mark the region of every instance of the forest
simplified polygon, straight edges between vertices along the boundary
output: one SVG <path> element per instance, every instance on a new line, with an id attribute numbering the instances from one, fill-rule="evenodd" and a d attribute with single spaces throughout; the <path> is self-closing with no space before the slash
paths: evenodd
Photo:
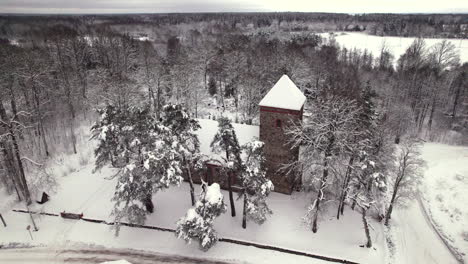
<path id="1" fill-rule="evenodd" d="M 185 153 L 191 134 L 172 134 L 168 131 L 185 131 L 190 128 L 180 128 L 170 121 L 188 118 L 195 123 L 197 118 L 218 120 L 221 128 L 231 131 L 230 122 L 258 126 L 259 118 L 258 103 L 281 76 L 286 73 L 307 97 L 304 123 L 290 128 L 291 143 L 304 148 L 302 161 L 284 166 L 292 170 L 319 162 L 320 166 L 310 166 L 305 169 L 312 177 L 302 188 L 317 192 L 304 219 L 316 233 L 321 200 L 332 199 L 338 201 L 338 219 L 346 203 L 361 209 L 364 223 L 369 209 L 374 208 L 373 214 L 388 224 L 400 183 L 409 192 L 418 181 L 406 181 L 408 175 L 419 176 L 419 163 L 417 146 L 422 140 L 466 145 L 468 129 L 468 63 L 462 64 L 453 44 L 445 40 L 431 46 L 426 45 L 423 37 L 445 36 L 462 37 L 461 25 L 466 25 L 467 15 L 388 15 L 344 15 L 288 13 L 275 13 L 259 16 L 253 14 L 221 14 L 109 16 L 19 17 L 5 16 L 0 18 L 0 143 L 1 157 L 0 184 L 11 194 L 29 203 L 34 199 L 31 194 L 54 184 L 57 179 L 45 168 L 63 153 L 76 154 L 84 164 L 89 154 L 81 152 L 89 141 L 86 137 L 93 123 L 93 139 L 98 141 L 95 153 L 97 170 L 105 165 L 121 168 L 117 190 L 131 188 L 135 196 L 116 195 L 115 215 L 117 220 L 125 216 L 139 224 L 152 209 L 148 208 L 148 195 L 177 182 L 191 172 L 184 164 L 195 155 L 179 156 L 170 152 Z M 366 51 L 342 48 L 331 38 L 326 40 L 314 33 L 342 30 L 357 24 L 364 26 L 355 29 L 373 34 L 418 37 L 394 65 L 391 50 L 383 44 L 380 54 L 371 54 Z M 264 214 L 251 214 L 258 222 L 262 222 L 269 210 L 264 201 L 270 190 L 250 196 L 249 188 L 256 189 L 269 184 L 256 169 L 261 162 L 256 159 L 241 161 L 239 151 L 257 152 L 259 145 L 238 146 L 233 138 L 233 146 L 213 141 L 214 147 L 225 151 L 232 170 L 242 170 L 244 186 L 245 211 L 250 201 Z M 181 223 L 177 232 L 184 238 L 194 216 L 205 210 L 198 205 Z M 132 185 L 135 165 L 146 183 L 153 184 L 148 190 Z M 214 202 L 213 215 L 203 216 L 209 225 L 228 206 Z M 382 198 L 381 190 L 388 185 L 391 199 Z M 145 145 L 163 144 L 152 152 L 145 152 Z M 203 249 L 210 247 L 216 236 L 210 232 L 209 243 L 202 244 Z M 392 165 L 395 144 L 402 146 Z M 110 125 L 117 127 L 112 137 L 107 131 Z M 203 206 L 209 206 L 210 196 L 202 198 Z M 134 199 L 145 205 L 134 203 L 138 208 L 127 206 Z M 169 141 L 178 136 L 177 147 Z M 138 129 L 138 133 L 129 133 L 127 129 Z M 448 34 L 444 25 L 451 25 Z"/>

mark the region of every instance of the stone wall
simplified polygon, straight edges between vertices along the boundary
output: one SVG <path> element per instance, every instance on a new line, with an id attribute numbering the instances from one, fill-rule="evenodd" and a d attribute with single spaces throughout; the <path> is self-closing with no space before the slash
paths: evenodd
<path id="1" fill-rule="evenodd" d="M 299 148 L 291 149 L 288 145 L 288 137 L 285 133 L 285 129 L 293 122 L 296 122 L 302 119 L 302 111 L 297 111 L 274 108 L 266 107 L 260 107 L 260 140 L 265 143 L 265 154 L 267 171 L 267 175 L 272 181 L 275 187 L 275 191 L 282 193 L 289 194 L 291 193 L 295 184 L 300 184 L 300 182 L 294 182 L 294 176 L 280 170 L 281 164 L 287 164 L 298 159 L 299 153 Z"/>

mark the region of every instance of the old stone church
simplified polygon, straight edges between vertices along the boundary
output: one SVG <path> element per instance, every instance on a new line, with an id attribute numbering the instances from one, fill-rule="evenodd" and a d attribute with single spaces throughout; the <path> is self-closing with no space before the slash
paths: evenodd
<path id="1" fill-rule="evenodd" d="M 285 133 L 285 129 L 291 122 L 302 120 L 304 104 L 307 98 L 290 79 L 287 75 L 283 75 L 261 101 L 259 104 L 260 114 L 260 126 L 256 126 L 233 123 L 240 146 L 256 138 L 264 142 L 265 146 L 264 148 L 266 161 L 267 175 L 272 181 L 275 187 L 274 191 L 291 195 L 294 185 L 299 182 L 293 180 L 293 176 L 279 170 L 282 165 L 298 159 L 299 153 L 298 147 L 292 149 L 287 145 L 288 137 Z M 222 164 L 215 161 L 218 155 L 211 153 L 210 144 L 217 131 L 217 122 L 212 120 L 200 119 L 199 121 L 202 128 L 197 133 L 200 140 L 200 148 L 201 152 L 212 157 L 214 161 L 206 163 L 207 169 L 206 175 L 194 175 L 194 182 L 200 182 L 200 176 L 210 183 L 215 182 L 220 182 L 219 171 Z M 234 181 L 232 186 L 237 186 Z M 220 184 L 225 187 L 227 184 Z"/>

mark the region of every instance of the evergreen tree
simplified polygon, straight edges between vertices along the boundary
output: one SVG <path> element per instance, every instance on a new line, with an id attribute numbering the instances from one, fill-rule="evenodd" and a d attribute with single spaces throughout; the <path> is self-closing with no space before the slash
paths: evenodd
<path id="1" fill-rule="evenodd" d="M 179 184 L 182 180 L 182 174 L 180 156 L 178 152 L 181 148 L 179 142 L 171 129 L 163 124 L 150 113 L 149 108 L 122 107 L 116 110 L 114 106 L 107 106 L 106 109 L 100 110 L 101 118 L 93 127 L 93 138 L 100 140 L 95 153 L 97 157 L 96 169 L 100 168 L 110 161 L 113 155 L 116 159 L 114 164 L 118 169 L 116 174 L 117 180 L 116 190 L 112 199 L 115 203 L 112 213 L 115 217 L 116 224 L 116 236 L 119 232 L 119 223 L 125 218 L 132 223 L 144 224 L 147 214 L 153 212 L 152 194 L 162 189 L 168 188 L 172 185 Z"/>
<path id="2" fill-rule="evenodd" d="M 241 148 L 238 141 L 235 131 L 229 119 L 225 117 L 218 118 L 218 131 L 215 135 L 210 145 L 214 153 L 225 152 L 225 162 L 227 165 L 227 169 L 225 170 L 227 178 L 229 195 L 231 210 L 231 214 L 233 217 L 236 215 L 234 202 L 232 190 L 232 184 L 236 173 L 240 172 L 241 170 L 242 163 L 240 155 L 241 153 Z"/>
<path id="3" fill-rule="evenodd" d="M 266 199 L 274 187 L 272 182 L 266 178 L 266 173 L 264 165 L 264 161 L 263 150 L 264 144 L 263 142 L 255 140 L 244 145 L 243 148 L 245 151 L 246 157 L 243 163 L 243 172 L 241 178 L 242 188 L 238 198 L 243 197 L 244 201 L 242 226 L 245 230 L 247 223 L 247 219 L 250 219 L 259 224 L 263 224 L 266 220 L 267 215 L 273 214 L 271 210 L 266 203 Z"/>
<path id="4" fill-rule="evenodd" d="M 222 193 L 221 193 L 219 184 L 213 183 L 210 187 L 203 186 L 200 200 L 196 203 L 195 208 L 190 208 L 187 212 L 185 216 L 178 221 L 175 235 L 179 238 L 183 239 L 188 243 L 190 243 L 192 239 L 198 240 L 201 250 L 206 251 L 208 250 L 217 242 L 218 238 L 217 234 L 213 227 L 214 221 L 217 217 L 226 212 L 226 207 Z"/>
<path id="5" fill-rule="evenodd" d="M 189 181 L 192 206 L 195 206 L 195 196 L 192 176 L 192 172 L 194 169 L 193 165 L 197 163 L 198 160 L 202 158 L 200 151 L 200 145 L 198 137 L 195 133 L 195 131 L 201 128 L 198 121 L 190 117 L 185 109 L 180 105 L 167 105 L 163 107 L 163 114 L 162 119 L 165 126 L 169 127 L 176 136 L 178 140 L 180 149 L 176 151 L 180 153 L 184 167 L 183 171 Z"/>

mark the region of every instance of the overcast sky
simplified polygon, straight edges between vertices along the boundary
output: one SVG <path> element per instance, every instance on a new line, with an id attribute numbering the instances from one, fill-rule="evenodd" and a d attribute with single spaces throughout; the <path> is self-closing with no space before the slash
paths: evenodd
<path id="1" fill-rule="evenodd" d="M 0 13 L 155 13 L 178 12 L 229 12 L 262 11 L 266 12 L 273 11 L 327 12 L 356 13 L 451 13 L 468 13 L 468 0 L 386 0 L 271 0 L 222 0 L 204 0 L 200 1 L 186 0 L 0 0 Z"/>

